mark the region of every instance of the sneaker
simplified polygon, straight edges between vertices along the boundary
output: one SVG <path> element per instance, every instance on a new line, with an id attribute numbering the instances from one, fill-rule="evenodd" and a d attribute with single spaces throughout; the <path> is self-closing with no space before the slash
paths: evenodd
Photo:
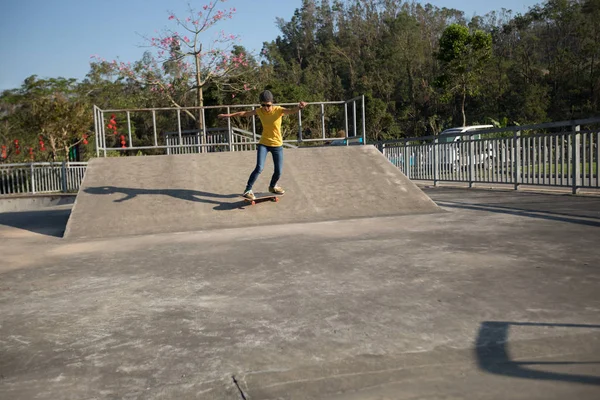
<path id="1" fill-rule="evenodd" d="M 280 195 L 283 195 L 285 192 L 286 191 L 282 188 L 278 186 L 274 186 L 276 187 L 269 187 L 269 192 Z"/>
<path id="2" fill-rule="evenodd" d="M 255 197 L 252 191 L 253 190 L 249 190 L 245 192 L 244 192 L 242 196 L 243 197 L 250 200 L 255 200 Z"/>

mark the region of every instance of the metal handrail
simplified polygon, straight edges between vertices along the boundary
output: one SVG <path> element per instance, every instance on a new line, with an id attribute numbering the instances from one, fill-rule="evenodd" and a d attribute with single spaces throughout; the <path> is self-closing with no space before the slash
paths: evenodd
<path id="1" fill-rule="evenodd" d="M 101 151 L 105 157 L 108 151 L 118 151 L 141 150 L 181 148 L 195 147 L 201 150 L 218 145 L 221 152 L 223 144 L 229 145 L 229 150 L 233 150 L 234 145 L 232 136 L 238 128 L 231 126 L 231 120 L 228 118 L 226 131 L 228 136 L 227 143 L 206 143 L 208 133 L 220 130 L 219 128 L 208 128 L 205 124 L 202 129 L 190 131 L 202 136 L 200 143 L 188 144 L 183 144 L 183 137 L 187 132 L 182 129 L 181 113 L 186 111 L 193 110 L 201 111 L 203 120 L 206 120 L 204 112 L 208 109 L 226 109 L 228 113 L 231 109 L 244 108 L 250 108 L 255 109 L 260 104 L 244 104 L 240 105 L 222 105 L 195 107 L 175 107 L 112 109 L 103 110 L 94 105 L 94 121 L 96 137 L 96 155 L 100 156 Z M 366 113 L 364 96 L 359 96 L 349 100 L 341 101 L 309 102 L 308 105 L 321 105 L 321 111 L 320 115 L 321 121 L 322 137 L 303 139 L 303 124 L 302 110 L 298 110 L 298 136 L 296 140 L 284 140 L 285 147 L 295 147 L 293 143 L 328 141 L 340 139 L 337 135 L 337 131 L 342 127 L 334 128 L 336 132 L 335 138 L 327 135 L 325 123 L 325 105 L 340 105 L 344 107 L 344 130 L 346 139 L 361 136 L 366 145 Z M 131 112 L 152 112 L 152 127 L 154 138 L 152 145 L 136 146 L 133 141 Z M 127 144 L 123 147 L 107 147 L 107 135 L 105 125 L 106 114 L 114 114 L 123 112 L 126 116 L 126 121 L 123 125 L 126 129 Z M 156 121 L 156 115 L 157 111 L 166 111 L 177 112 L 177 130 L 166 135 L 178 135 L 178 144 L 159 145 Z M 256 118 L 252 116 L 252 133 L 247 133 L 254 138 L 261 137 L 256 132 Z M 283 106 L 294 105 L 299 103 L 279 103 Z M 360 119 L 363 127 L 359 127 L 359 107 L 361 112 Z M 348 110 L 348 105 L 352 106 L 351 116 Z M 352 124 L 348 122 L 352 117 Z M 352 133 L 348 130 L 351 126 Z"/>

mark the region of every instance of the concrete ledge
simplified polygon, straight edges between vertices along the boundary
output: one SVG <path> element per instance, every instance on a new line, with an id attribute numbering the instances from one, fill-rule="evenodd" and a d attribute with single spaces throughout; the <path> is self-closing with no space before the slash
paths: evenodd
<path id="1" fill-rule="evenodd" d="M 30 194 L 26 195 L 13 195 L 5 197 L 0 197 L 0 213 L 26 211 L 31 211 L 44 209 L 52 206 L 69 205 L 75 203 L 76 194 L 39 194 L 35 195 Z"/>

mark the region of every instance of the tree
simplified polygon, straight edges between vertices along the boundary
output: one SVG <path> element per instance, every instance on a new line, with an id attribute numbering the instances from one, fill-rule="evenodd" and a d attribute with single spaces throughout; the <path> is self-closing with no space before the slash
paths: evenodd
<path id="1" fill-rule="evenodd" d="M 45 159 L 46 144 L 49 144 L 50 159 L 62 158 L 64 151 L 64 159 L 68 159 L 69 149 L 81 143 L 85 143 L 93 125 L 92 112 L 90 105 L 82 98 L 78 97 L 76 80 L 61 78 L 39 79 L 34 75 L 27 78 L 19 89 L 4 91 L 0 96 L 0 145 L 3 146 L 1 161 L 19 162 L 26 160 Z"/>
<path id="2" fill-rule="evenodd" d="M 486 63 L 491 55 L 492 42 L 491 35 L 479 30 L 470 33 L 467 27 L 457 24 L 452 24 L 444 30 L 439 43 L 438 59 L 442 62 L 444 71 L 438 81 L 439 85 L 446 90 L 448 97 L 459 96 L 460 100 L 462 120 L 462 126 L 466 126 L 466 120 L 465 105 L 467 97 L 476 95 L 480 89 L 479 81 L 485 69 Z"/>
<path id="3" fill-rule="evenodd" d="M 194 92 L 195 106 L 204 107 L 204 91 L 208 85 L 213 85 L 222 91 L 229 92 L 233 96 L 238 92 L 250 90 L 254 87 L 246 80 L 239 81 L 241 76 L 251 77 L 249 73 L 254 65 L 242 47 L 233 45 L 238 37 L 221 32 L 208 45 L 205 37 L 209 30 L 220 21 L 232 18 L 236 11 L 234 7 L 228 10 L 217 10 L 218 1 L 203 6 L 199 12 L 190 7 L 186 18 L 181 18 L 171 13 L 167 19 L 175 23 L 176 29 L 166 29 L 156 37 L 146 38 L 148 45 L 156 50 L 156 55 L 146 51 L 142 60 L 133 64 L 115 61 L 109 62 L 101 60 L 104 65 L 109 65 L 124 78 L 136 81 L 165 96 L 173 106 L 181 108 L 188 92 Z M 186 111 L 189 116 L 197 121 L 199 130 L 203 125 L 201 110 L 197 115 Z"/>
<path id="4" fill-rule="evenodd" d="M 600 72 L 597 64 L 600 57 L 600 27 L 597 22 L 600 18 L 600 0 L 586 0 L 582 7 L 582 13 L 584 17 L 583 23 L 578 25 L 580 31 L 581 43 L 583 58 L 588 64 L 586 69 L 589 76 L 587 84 L 589 88 L 588 90 L 590 101 L 590 111 L 597 112 L 600 107 Z"/>
<path id="5" fill-rule="evenodd" d="M 81 143 L 87 144 L 87 137 L 90 133 L 89 130 L 93 123 L 92 111 L 87 104 L 76 100 L 69 100 L 64 94 L 56 94 L 52 96 L 46 96 L 35 99 L 32 103 L 31 114 L 31 125 L 39 133 L 40 139 L 44 139 L 49 143 L 52 161 L 56 161 L 59 153 L 64 151 L 64 158 L 68 159 L 69 152 L 70 148 Z"/>

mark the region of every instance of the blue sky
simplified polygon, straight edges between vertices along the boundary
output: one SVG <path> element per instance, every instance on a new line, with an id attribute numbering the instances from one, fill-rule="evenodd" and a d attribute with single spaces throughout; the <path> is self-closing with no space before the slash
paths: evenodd
<path id="1" fill-rule="evenodd" d="M 169 12 L 173 11 L 177 15 L 184 15 L 189 3 L 197 10 L 210 1 L 184 0 L 2 0 L 0 7 L 0 90 L 20 87 L 24 79 L 34 74 L 42 78 L 60 77 L 82 79 L 89 70 L 90 57 L 93 53 L 110 60 L 133 61 L 139 60 L 144 52 L 142 35 L 154 37 L 155 31 L 174 26 L 168 20 Z M 280 34 L 275 21 L 278 16 L 289 22 L 295 9 L 300 7 L 302 0 L 228 0 L 218 8 L 237 8 L 233 19 L 215 25 L 229 34 L 240 35 L 241 43 L 250 51 L 257 53 L 261 50 L 263 42 L 273 40 Z M 455 8 L 465 12 L 467 17 L 505 8 L 517 13 L 525 13 L 529 7 L 543 2 L 524 0 L 429 0 L 420 3 L 429 3 L 439 7 Z"/>

